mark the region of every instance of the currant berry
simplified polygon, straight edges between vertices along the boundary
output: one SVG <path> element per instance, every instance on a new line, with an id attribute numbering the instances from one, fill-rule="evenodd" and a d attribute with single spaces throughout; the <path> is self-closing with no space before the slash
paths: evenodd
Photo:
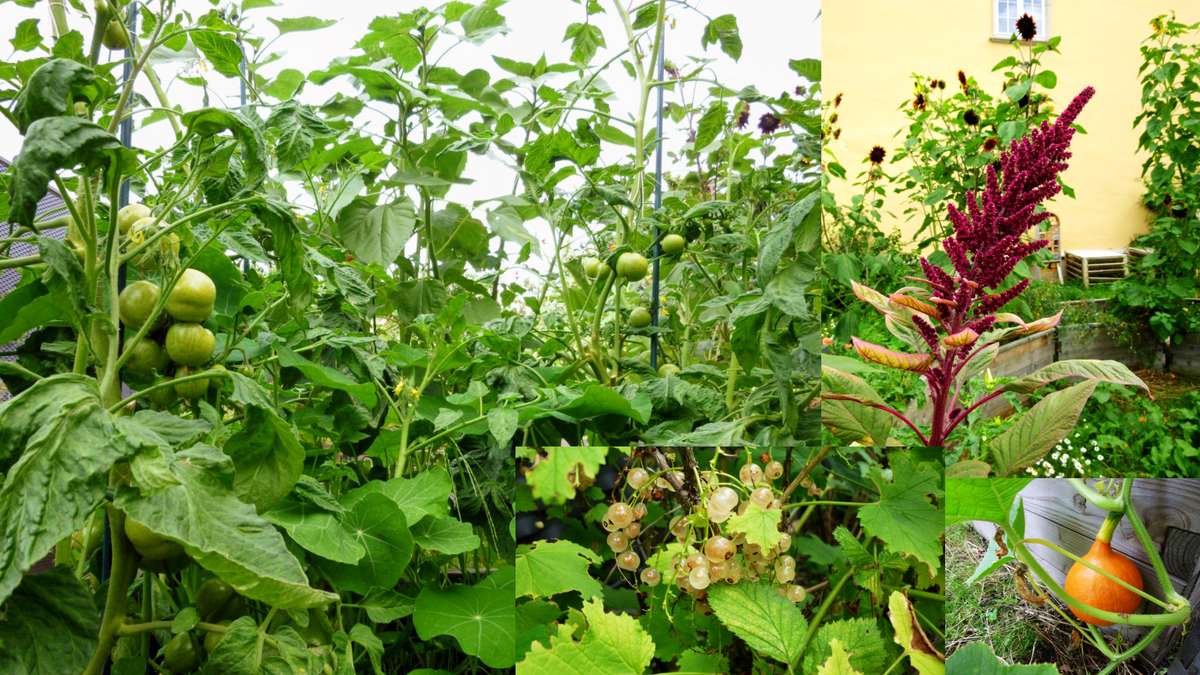
<path id="1" fill-rule="evenodd" d="M 721 487 L 713 493 L 709 500 L 709 505 L 723 511 L 730 511 L 738 506 L 739 498 L 737 492 L 728 487 Z"/>
<path id="2" fill-rule="evenodd" d="M 788 555 L 784 555 L 779 557 L 777 563 L 781 565 L 786 567 L 790 567 L 794 568 L 796 565 L 796 561 L 792 556 Z"/>
<path id="3" fill-rule="evenodd" d="M 738 583 L 742 579 L 743 571 L 741 565 L 734 563 L 730 563 L 727 567 L 724 576 L 724 581 L 731 585 Z"/>
<path id="4" fill-rule="evenodd" d="M 704 554 L 710 562 L 719 562 L 727 560 L 733 557 L 735 553 L 735 548 L 730 540 L 722 536 L 718 535 L 711 538 L 705 543 Z"/>
<path id="5" fill-rule="evenodd" d="M 767 479 L 773 481 L 782 476 L 784 472 L 784 468 L 781 462 L 776 461 L 772 461 L 767 463 L 764 470 L 765 475 Z"/>
<path id="6" fill-rule="evenodd" d="M 755 485 L 762 481 L 763 476 L 762 469 L 756 464 L 750 463 L 745 465 L 740 469 L 739 476 L 741 480 L 745 485 L 750 486 Z"/>
<path id="7" fill-rule="evenodd" d="M 635 521 L 627 526 L 624 530 L 625 536 L 631 540 L 639 536 L 641 527 L 639 522 Z"/>
<path id="8" fill-rule="evenodd" d="M 699 613 L 704 616 L 709 616 L 713 614 L 713 610 L 711 606 L 708 602 L 704 601 L 699 601 L 695 603 L 695 610 Z"/>
<path id="9" fill-rule="evenodd" d="M 647 514 L 647 506 L 643 503 L 637 503 L 633 508 L 633 515 L 636 520 L 640 520 L 644 519 Z"/>
<path id="10" fill-rule="evenodd" d="M 634 518 L 633 509 L 623 502 L 617 502 L 609 507 L 606 516 L 606 520 L 611 520 L 617 529 L 623 528 L 629 524 Z"/>
<path id="11" fill-rule="evenodd" d="M 721 523 L 727 521 L 732 515 L 731 511 L 718 509 L 715 504 L 710 503 L 707 509 L 707 514 L 710 522 L 717 523 Z"/>
<path id="12" fill-rule="evenodd" d="M 539 520 L 535 522 L 535 528 L 539 530 L 543 530 L 545 526 L 543 522 Z"/>
<path id="13" fill-rule="evenodd" d="M 710 584 L 710 573 L 708 568 L 703 566 L 693 568 L 689 574 L 688 580 L 691 586 L 696 589 L 701 590 L 705 589 Z"/>
<path id="14" fill-rule="evenodd" d="M 610 547 L 614 552 L 619 553 L 628 549 L 629 545 L 629 539 L 620 531 L 616 531 L 608 535 L 607 542 Z"/>
<path id="15" fill-rule="evenodd" d="M 774 498 L 771 488 L 767 487 L 761 487 L 754 490 L 751 494 L 750 498 L 751 502 L 764 509 L 769 508 Z"/>
<path id="16" fill-rule="evenodd" d="M 676 538 L 682 540 L 686 538 L 688 533 L 688 521 L 681 516 L 676 516 L 671 522 L 670 526 L 671 532 Z"/>
<path id="17" fill-rule="evenodd" d="M 658 585 L 661 580 L 661 575 L 655 568 L 647 567 L 641 571 L 640 576 L 642 582 L 648 586 L 653 587 Z"/>
<path id="18" fill-rule="evenodd" d="M 803 601 L 807 595 L 804 586 L 794 585 L 787 588 L 787 599 L 795 603 Z"/>
<path id="19" fill-rule="evenodd" d="M 776 546 L 776 550 L 781 553 L 785 552 L 790 549 L 792 539 L 790 535 L 786 533 L 783 533 L 780 538 L 778 545 Z"/>
<path id="20" fill-rule="evenodd" d="M 626 571 L 636 571 L 640 564 L 640 558 L 636 552 L 632 551 L 627 551 L 616 558 L 616 562 L 617 566 Z"/>
<path id="21" fill-rule="evenodd" d="M 710 577 L 711 581 L 718 581 L 723 579 L 729 572 L 731 565 L 736 564 L 729 562 L 713 562 L 710 566 Z"/>
<path id="22" fill-rule="evenodd" d="M 791 582 L 795 577 L 795 569 L 792 567 L 783 567 L 776 570 L 776 581 L 783 584 Z"/>
<path id="23" fill-rule="evenodd" d="M 628 473 L 627 482 L 632 488 L 637 489 L 641 488 L 649 479 L 649 475 L 643 468 L 635 468 Z"/>
<path id="24" fill-rule="evenodd" d="M 739 547 L 745 545 L 745 537 L 744 533 L 738 532 L 732 532 L 731 535 L 731 540 L 734 545 Z"/>
<path id="25" fill-rule="evenodd" d="M 686 562 L 688 570 L 690 571 L 700 567 L 708 568 L 710 562 L 703 555 L 696 553 L 688 557 Z"/>
<path id="26" fill-rule="evenodd" d="M 770 504 L 769 508 L 779 510 L 783 509 L 783 505 L 781 501 L 775 498 Z"/>
<path id="27" fill-rule="evenodd" d="M 765 465 L 766 464 L 771 461 L 771 456 L 769 452 L 762 452 L 759 456 L 759 461 Z"/>

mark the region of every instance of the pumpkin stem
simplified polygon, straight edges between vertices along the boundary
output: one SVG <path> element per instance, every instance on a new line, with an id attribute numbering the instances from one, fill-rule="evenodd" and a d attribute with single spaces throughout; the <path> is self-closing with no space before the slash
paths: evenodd
<path id="1" fill-rule="evenodd" d="M 1105 543 L 1110 543 L 1116 528 L 1124 516 L 1124 512 L 1110 512 L 1107 516 L 1096 536 L 1097 541 Z"/>

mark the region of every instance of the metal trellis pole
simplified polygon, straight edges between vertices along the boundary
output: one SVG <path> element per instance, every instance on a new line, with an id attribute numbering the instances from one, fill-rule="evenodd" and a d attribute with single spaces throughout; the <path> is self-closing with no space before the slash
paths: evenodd
<path id="1" fill-rule="evenodd" d="M 663 98 L 663 84 L 657 86 L 657 108 L 655 165 L 654 208 L 656 216 L 662 205 L 663 126 L 664 107 Z M 660 264 L 661 247 L 659 242 L 660 232 L 656 222 L 654 231 L 651 313 L 651 325 L 657 327 L 659 322 Z M 657 82 L 664 83 L 665 46 L 666 31 L 663 27 L 658 53 L 657 74 Z M 650 366 L 657 371 L 659 341 L 657 331 L 651 334 Z"/>

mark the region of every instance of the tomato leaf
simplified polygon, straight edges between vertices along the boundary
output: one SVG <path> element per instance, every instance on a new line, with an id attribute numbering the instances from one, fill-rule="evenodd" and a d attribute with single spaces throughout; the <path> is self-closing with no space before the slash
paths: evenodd
<path id="1" fill-rule="evenodd" d="M 69 566 L 60 565 L 45 573 L 25 576 L 13 593 L 7 605 L 5 621 L 0 622 L 0 672 L 15 675 L 50 675 L 83 672 L 99 643 L 100 616 L 90 590 L 76 579 Z"/>

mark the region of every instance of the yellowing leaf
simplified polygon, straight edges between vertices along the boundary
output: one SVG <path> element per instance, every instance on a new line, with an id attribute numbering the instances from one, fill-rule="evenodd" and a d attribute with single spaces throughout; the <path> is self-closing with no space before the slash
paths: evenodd
<path id="1" fill-rule="evenodd" d="M 536 641 L 525 660 L 517 665 L 518 675 L 641 675 L 649 665 L 654 656 L 654 642 L 632 616 L 605 613 L 599 601 L 589 600 L 583 604 L 582 612 L 587 621 L 587 628 L 578 642 L 572 638 L 573 626 L 559 625 L 557 636 L 551 637 L 549 649 Z"/>
<path id="2" fill-rule="evenodd" d="M 828 660 L 823 664 L 817 667 L 817 675 L 862 675 L 861 671 L 854 669 L 850 664 L 848 655 L 843 644 L 837 639 L 833 639 L 830 644 L 832 650 L 832 654 Z"/>
<path id="3" fill-rule="evenodd" d="M 939 313 L 937 308 L 918 299 L 899 293 L 894 293 L 889 296 L 892 301 L 908 308 L 929 316 L 936 317 Z"/>
<path id="4" fill-rule="evenodd" d="M 978 332 L 968 328 L 942 339 L 942 344 L 949 348 L 955 348 L 964 346 L 970 344 L 978 339 Z"/>
<path id="5" fill-rule="evenodd" d="M 895 631 L 894 641 L 903 648 L 905 655 L 909 657 L 911 665 L 918 670 L 921 675 L 945 675 L 945 656 L 933 647 L 918 623 L 912 609 L 911 603 L 906 596 L 898 591 L 894 591 L 889 600 L 889 617 Z"/>
<path id="6" fill-rule="evenodd" d="M 779 530 L 779 525 L 782 513 L 780 509 L 763 508 L 752 502 L 748 504 L 744 514 L 731 517 L 728 522 L 731 530 L 744 533 L 747 542 L 769 548 L 778 545 L 782 534 Z"/>
<path id="7" fill-rule="evenodd" d="M 856 354 L 866 360 L 886 366 L 918 373 L 924 373 L 930 367 L 932 359 L 931 354 L 908 354 L 896 352 L 886 348 L 866 342 L 856 337 L 851 337 Z"/>

